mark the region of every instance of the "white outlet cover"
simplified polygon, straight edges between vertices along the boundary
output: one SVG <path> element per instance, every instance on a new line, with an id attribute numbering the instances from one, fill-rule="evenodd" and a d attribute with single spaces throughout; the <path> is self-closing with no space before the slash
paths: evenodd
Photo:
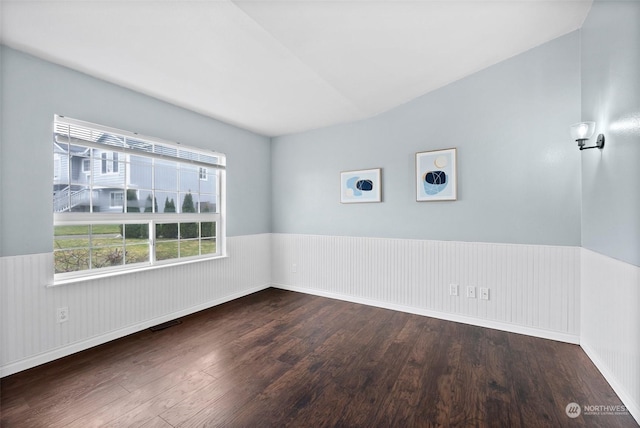
<path id="1" fill-rule="evenodd" d="M 489 300 L 489 289 L 487 288 L 481 288 L 480 291 L 480 298 L 483 300 Z"/>
<path id="2" fill-rule="evenodd" d="M 456 284 L 450 284 L 449 287 L 450 295 L 453 296 L 458 296 L 458 285 Z"/>
<path id="3" fill-rule="evenodd" d="M 476 298 L 476 287 L 474 286 L 467 286 L 467 297 L 470 298 Z"/>
<path id="4" fill-rule="evenodd" d="M 58 308 L 57 311 L 57 321 L 58 323 L 62 323 L 68 321 L 69 316 L 69 312 L 67 307 L 62 307 L 64 308 Z"/>

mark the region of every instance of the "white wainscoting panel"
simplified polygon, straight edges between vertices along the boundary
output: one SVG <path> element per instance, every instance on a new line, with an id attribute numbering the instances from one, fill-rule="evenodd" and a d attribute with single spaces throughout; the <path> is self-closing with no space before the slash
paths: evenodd
<path id="1" fill-rule="evenodd" d="M 580 248 L 572 247 L 460 242 L 286 234 L 272 234 L 272 280 L 274 287 L 320 295 L 414 313 L 574 343 L 579 343 L 580 299 Z M 489 287 L 490 300 L 480 300 L 479 287 Z M 470 285 L 475 286 L 477 298 L 466 298 L 466 287 Z M 459 284 L 459 296 L 451 296 L 448 289 L 451 283 Z"/>
<path id="2" fill-rule="evenodd" d="M 53 257 L 51 253 L 0 258 L 0 375 L 5 376 L 158 324 L 182 316 L 270 287 L 271 270 L 270 263 L 270 233 L 227 238 L 228 257 L 220 259 L 115 276 L 92 281 L 49 287 L 53 273 Z M 69 321 L 60 324 L 56 322 L 56 309 L 60 307 L 69 307 Z"/>
<path id="3" fill-rule="evenodd" d="M 586 249 L 582 249 L 582 288 L 581 345 L 585 351 L 607 380 L 636 420 L 640 422 L 640 267 L 613 259 Z M 612 403 L 588 403 L 595 405 L 606 405 Z"/>

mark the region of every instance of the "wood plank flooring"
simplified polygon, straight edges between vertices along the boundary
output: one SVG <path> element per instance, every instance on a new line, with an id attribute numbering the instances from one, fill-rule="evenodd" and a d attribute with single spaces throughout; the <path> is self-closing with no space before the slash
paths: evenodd
<path id="1" fill-rule="evenodd" d="M 275 289 L 269 289 L 181 319 L 182 324 L 156 332 L 144 331 L 0 380 L 1 427 L 237 427 L 560 427 L 564 426 L 627 427 L 638 426 L 630 415 L 583 415 L 571 420 L 564 411 L 571 401 L 583 405 L 622 405 L 618 397 L 578 346 Z"/>

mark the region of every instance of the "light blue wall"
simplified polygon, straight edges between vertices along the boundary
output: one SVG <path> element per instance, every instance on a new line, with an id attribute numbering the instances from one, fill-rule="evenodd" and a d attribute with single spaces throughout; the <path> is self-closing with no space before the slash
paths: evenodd
<path id="1" fill-rule="evenodd" d="M 227 154 L 228 171 L 227 178 L 228 236 L 271 232 L 271 190 L 270 139 L 223 123 L 124 88 L 36 58 L 0 45 L 2 75 L 2 139 L 0 143 L 0 199 L 2 214 L 0 231 L 2 256 L 42 253 L 52 251 L 52 198 L 51 194 L 53 167 L 51 143 L 53 114 L 59 114 L 206 149 L 213 149 Z"/>
<path id="2" fill-rule="evenodd" d="M 498 64 L 371 119 L 272 139 L 273 191 L 273 232 L 293 233 L 561 245 L 580 245 L 580 154 L 569 138 L 569 126 L 580 119 L 580 87 L 579 32 L 574 32 Z M 415 202 L 414 157 L 417 152 L 451 147 L 458 148 L 458 200 L 454 202 Z M 383 167 L 383 203 L 341 205 L 339 197 L 339 175 L 341 171 Z"/>
<path id="3" fill-rule="evenodd" d="M 596 133 L 605 133 L 606 141 L 604 150 L 588 150 L 582 154 L 582 243 L 583 247 L 640 267 L 640 1 L 595 1 L 582 29 L 582 119 L 597 121 Z"/>

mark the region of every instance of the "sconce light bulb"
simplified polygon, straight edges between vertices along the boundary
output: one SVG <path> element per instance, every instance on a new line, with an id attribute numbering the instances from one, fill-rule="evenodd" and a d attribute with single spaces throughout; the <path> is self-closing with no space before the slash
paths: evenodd
<path id="1" fill-rule="evenodd" d="M 583 122 L 572 125 L 570 130 L 572 136 L 575 141 L 582 142 L 583 145 L 586 140 L 590 139 L 594 132 L 595 128 L 595 122 Z"/>
<path id="2" fill-rule="evenodd" d="M 585 137 L 589 128 L 587 124 L 581 123 L 583 124 L 580 124 L 577 130 L 578 135 L 580 140 L 586 139 Z"/>

